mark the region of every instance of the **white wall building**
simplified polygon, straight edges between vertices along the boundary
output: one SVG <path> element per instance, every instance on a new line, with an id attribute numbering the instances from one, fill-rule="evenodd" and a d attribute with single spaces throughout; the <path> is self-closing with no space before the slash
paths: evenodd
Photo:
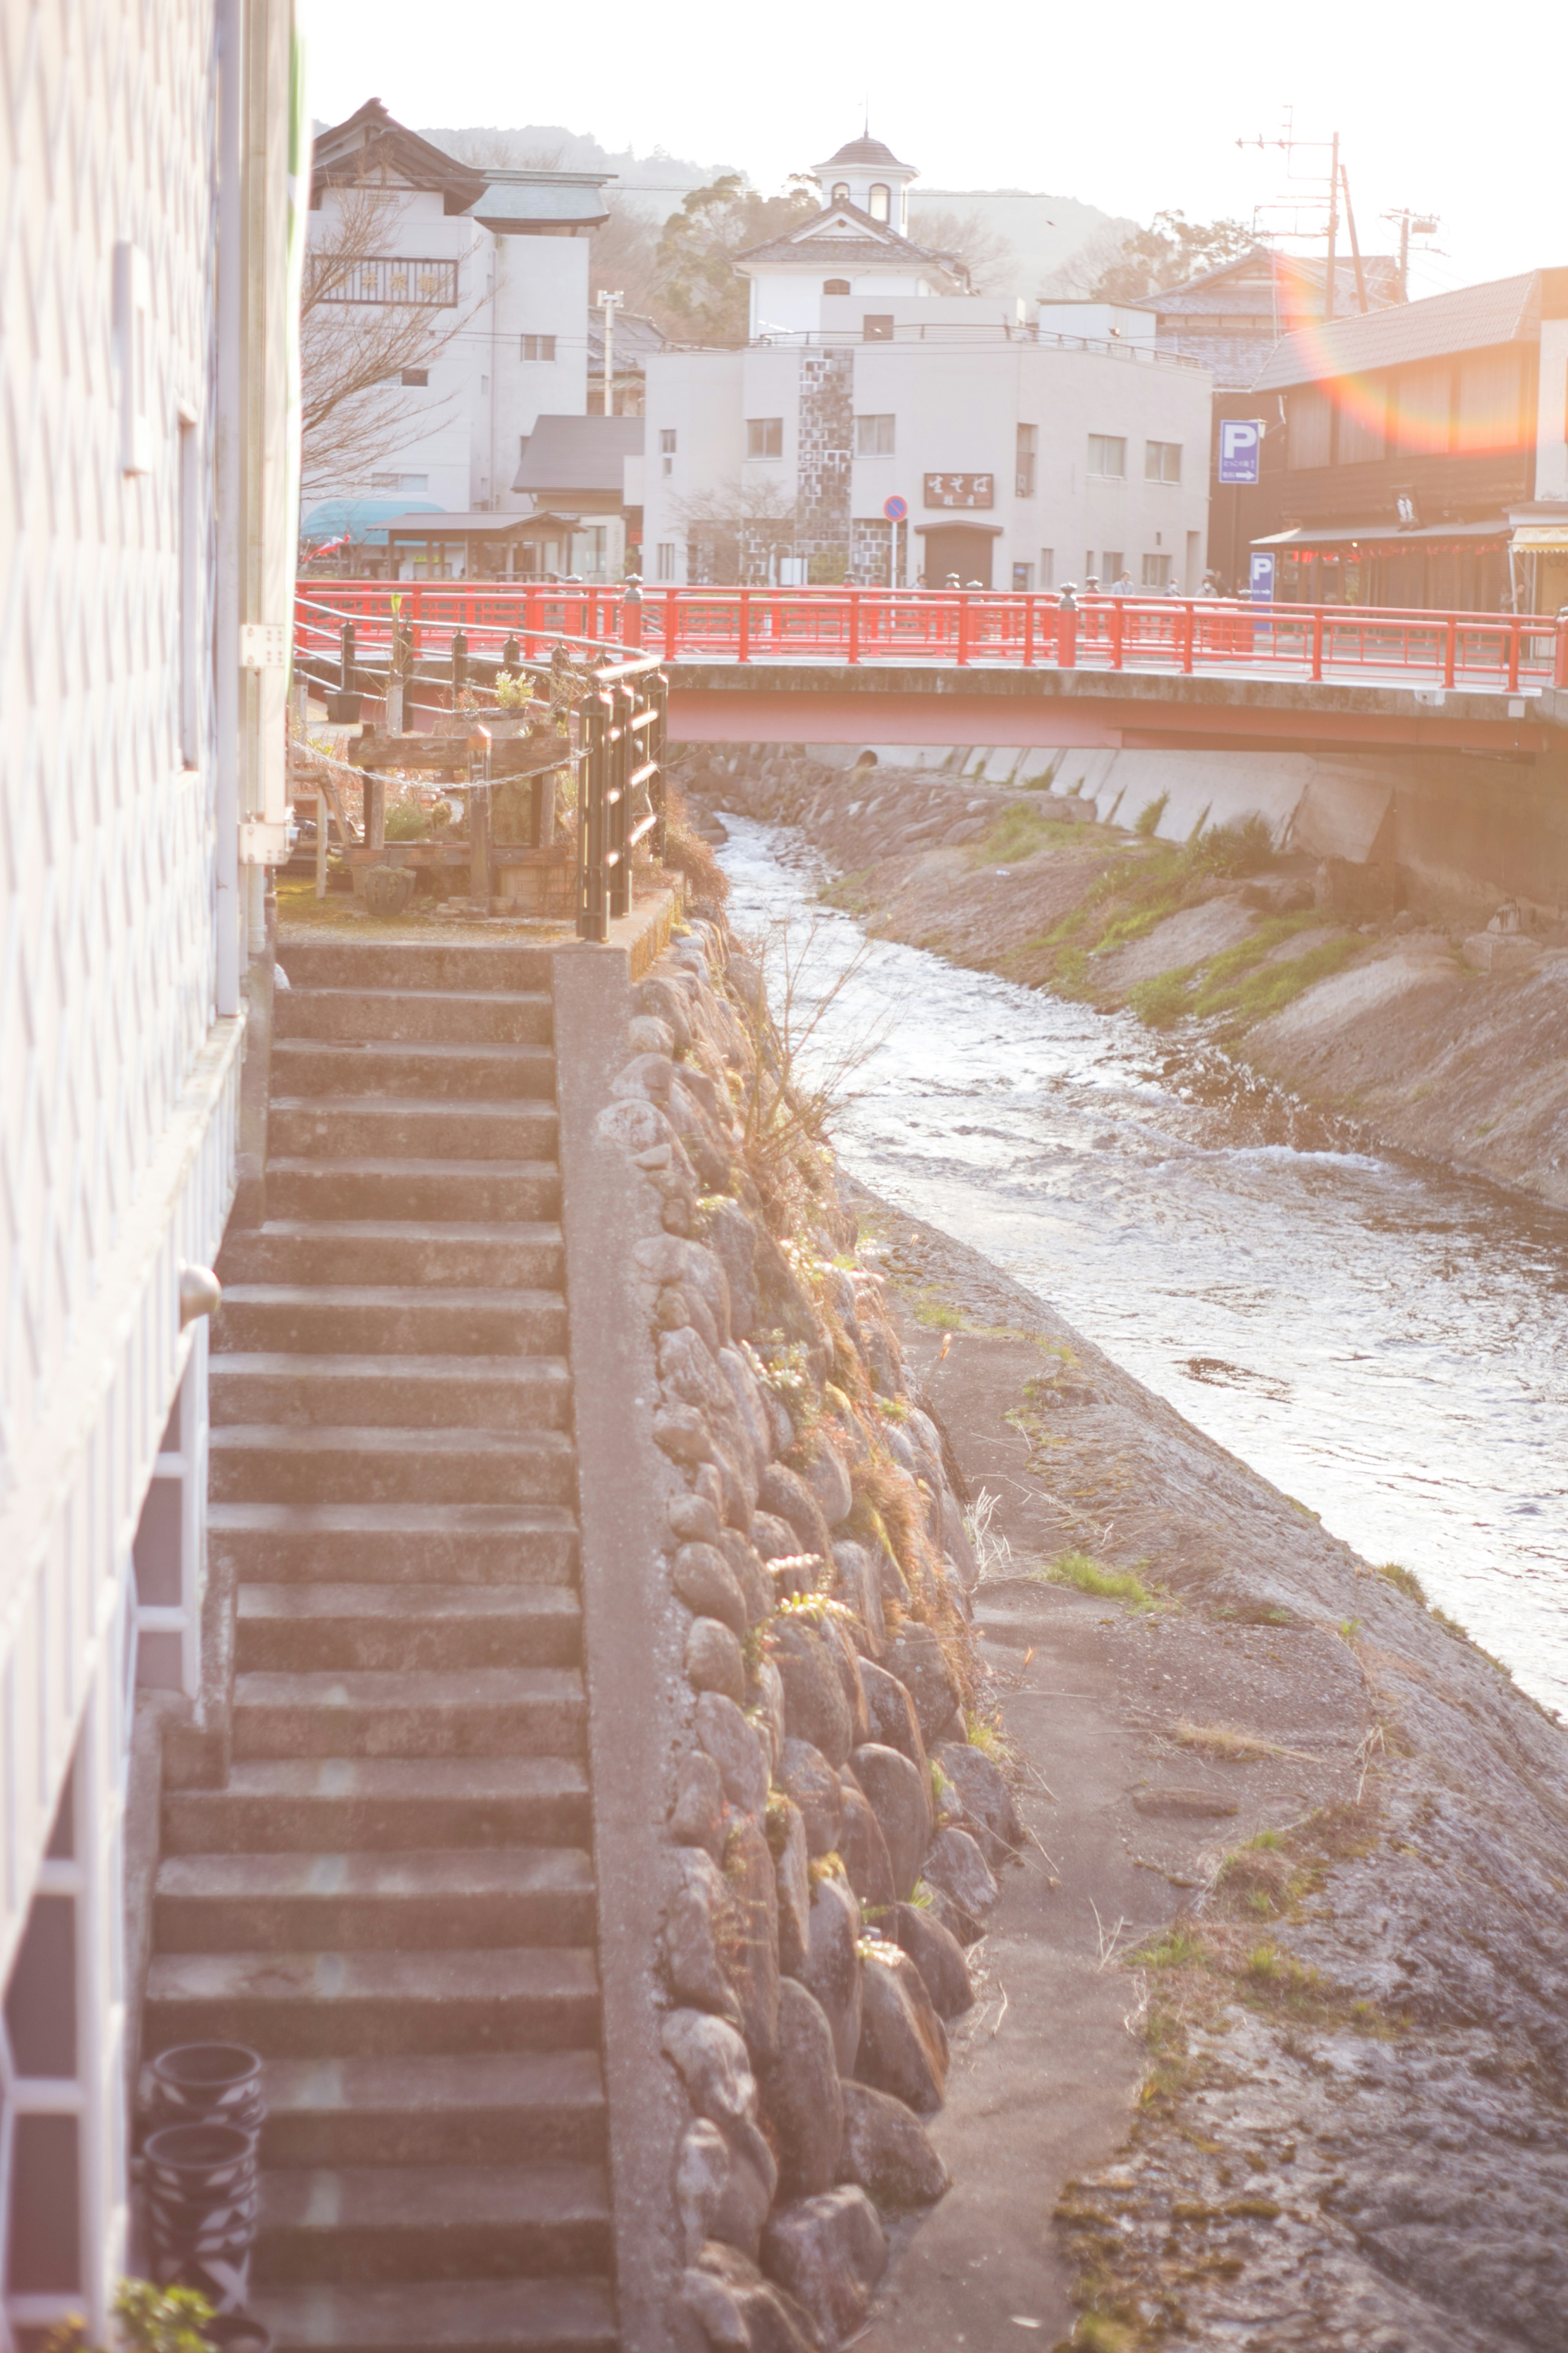
<path id="1" fill-rule="evenodd" d="M 247 963 L 266 947 L 263 866 L 285 838 L 285 652 L 292 578 L 294 519 L 286 429 L 292 35 L 288 0 L 114 0 L 95 13 L 19 0 L 0 46 L 0 165 L 9 195 L 0 397 L 8 493 L 0 536 L 0 887 L 2 891 L 0 1208 L 6 1277 L 0 1408 L 0 2344 L 30 2343 L 71 2311 L 103 2342 L 115 2279 L 127 2266 L 127 2084 L 145 1916 L 125 1916 L 122 1837 L 134 1727 L 191 1714 L 201 1665 L 206 1324 L 190 1312 L 218 1244 L 235 1180 Z"/>
<path id="2" fill-rule="evenodd" d="M 942 586 L 953 574 L 964 584 L 1031 590 L 1129 575 L 1137 591 L 1199 590 L 1205 557 L 1211 376 L 1203 366 L 1156 351 L 1148 317 L 1104 304 L 1043 305 L 965 292 L 961 264 L 916 246 L 901 232 L 913 171 L 877 141 L 858 139 L 816 169 L 824 195 L 818 216 L 738 260 L 752 287 L 752 340 L 745 349 L 654 353 L 647 361 L 644 549 L 648 577 L 671 582 L 737 577 Z"/>
<path id="3" fill-rule="evenodd" d="M 427 365 L 405 374 L 396 444 L 346 470 L 328 474 L 308 464 L 302 533 L 308 541 L 363 530 L 404 512 L 525 512 L 529 501 L 511 491 L 524 444 L 541 415 L 582 417 L 587 406 L 590 230 L 605 217 L 603 174 L 470 168 L 402 126 L 374 100 L 316 140 L 309 240 L 312 252 L 331 248 L 341 236 L 343 207 L 367 185 L 386 190 L 374 264 L 333 282 L 332 300 L 358 311 L 416 300 L 429 303 L 433 352 Z"/>

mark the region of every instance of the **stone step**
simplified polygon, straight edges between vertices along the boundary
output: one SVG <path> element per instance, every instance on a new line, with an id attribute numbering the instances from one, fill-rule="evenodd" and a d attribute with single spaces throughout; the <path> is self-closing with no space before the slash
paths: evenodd
<path id="1" fill-rule="evenodd" d="M 560 2162 L 510 2167 L 395 2167 L 267 2172 L 262 2175 L 259 2224 L 251 2273 L 256 2284 L 534 2277 L 578 2272 L 603 2273 L 610 2257 L 609 2209 L 605 2171 L 596 2164 Z"/>
<path id="2" fill-rule="evenodd" d="M 268 1107 L 268 1155 L 284 1159 L 461 1159 L 471 1162 L 551 1160 L 555 1157 L 557 1124 L 554 1103 L 536 1101 L 456 1103 L 342 1094 L 289 1097 L 274 1092 Z"/>
<path id="3" fill-rule="evenodd" d="M 509 1223 L 272 1219 L 258 1229 L 228 1232 L 216 1270 L 226 1285 L 266 1284 L 400 1287 L 444 1286 L 486 1290 L 561 1290 L 564 1279 L 562 1233 L 556 1222 Z"/>
<path id="4" fill-rule="evenodd" d="M 597 2052 L 576 2050 L 552 2052 L 401 2055 L 395 2059 L 275 2060 L 268 2065 L 261 2160 L 269 2167 L 434 2164 L 489 2165 L 547 2158 L 594 2160 L 605 2147 L 605 2097 Z"/>
<path id="5" fill-rule="evenodd" d="M 391 990 L 550 991 L 552 949 L 541 944 L 477 940 L 376 942 L 339 936 L 289 939 L 280 944 L 277 955 L 295 989 L 316 987 Z"/>
<path id="6" fill-rule="evenodd" d="M 154 1944 L 163 1952 L 339 1951 L 372 1947 L 413 1950 L 449 1947 L 590 1946 L 595 1928 L 593 1876 L 587 1853 L 566 1847 L 515 1847 L 408 1853 L 216 1853 L 166 1856 L 159 1864 L 154 1888 Z M 276 2105 L 277 2087 L 269 2073 L 267 2094 L 269 2109 Z"/>
<path id="7" fill-rule="evenodd" d="M 294 1504 L 266 1503 L 212 1504 L 208 1514 L 209 1558 L 243 1581 L 416 1584 L 439 1581 L 447 1586 L 559 1586 L 572 1582 L 577 1567 L 577 1534 L 573 1512 L 563 1505 Z"/>
<path id="8" fill-rule="evenodd" d="M 348 1356 L 230 1350 L 214 1353 L 210 1360 L 209 1407 L 216 1423 L 267 1423 L 302 1426 L 347 1421 L 358 1426 L 410 1425 L 517 1430 L 531 1428 L 563 1430 L 570 1428 L 572 1399 L 568 1367 L 563 1357 L 539 1356 Z"/>
<path id="9" fill-rule="evenodd" d="M 229 1353 L 481 1356 L 565 1356 L 567 1333 L 565 1299 L 558 1291 L 432 1287 L 427 1285 L 296 1283 L 236 1283 L 226 1291 L 212 1333 L 215 1356 Z"/>
<path id="10" fill-rule="evenodd" d="M 209 1443 L 209 1493 L 215 1501 L 334 1502 L 568 1503 L 574 1493 L 574 1456 L 571 1440 L 561 1431 L 494 1432 L 384 1427 L 300 1429 L 289 1426 L 244 1424 L 213 1429 Z"/>
<path id="11" fill-rule="evenodd" d="M 398 1852 L 541 1845 L 585 1845 L 591 1833 L 586 1774 L 580 1761 L 558 1757 L 486 1759 L 331 1759 L 237 1760 L 222 1789 L 165 1789 L 163 1801 L 163 1853 Z"/>
<path id="12" fill-rule="evenodd" d="M 550 1044 L 552 1036 L 552 1000 L 546 992 L 385 989 L 357 986 L 299 988 L 278 992 L 274 999 L 274 1033 L 279 1038 L 437 1043 Z"/>
<path id="13" fill-rule="evenodd" d="M 275 2353 L 617 2353 L 619 2339 L 612 2295 L 604 2278 L 532 2279 L 260 2288 L 252 2293 L 251 2306 L 269 2329 Z"/>
<path id="14" fill-rule="evenodd" d="M 535 1222 L 559 1214 L 560 1172 L 552 1162 L 373 1159 L 320 1161 L 269 1157 L 267 1175 L 268 1206 L 277 1217 L 315 1219 L 328 1219 Z"/>
<path id="15" fill-rule="evenodd" d="M 250 1951 L 153 1954 L 149 1965 L 144 2024 L 145 2046 L 153 2052 L 187 2041 L 238 2042 L 263 2056 L 318 2057 L 597 2047 L 599 1994 L 593 1952 L 581 1947 L 468 1947 L 449 1950 Z"/>
<path id="16" fill-rule="evenodd" d="M 468 1098 L 552 1100 L 554 1090 L 554 1056 L 551 1047 L 536 1044 L 407 1044 L 394 1040 L 324 1039 L 277 1037 L 271 1050 L 271 1080 L 277 1095 L 304 1097 L 329 1094 L 367 1094 L 458 1101 Z"/>
<path id="17" fill-rule="evenodd" d="M 474 1669 L 576 1669 L 581 1654 L 581 1609 L 576 1593 L 563 1586 L 447 1587 L 441 1584 L 280 1583 L 246 1581 L 237 1592 L 235 1648 L 237 1670 L 294 1673 L 342 1670 L 404 1672 Z"/>
<path id="18" fill-rule="evenodd" d="M 510 1666 L 451 1672 L 247 1672 L 237 1676 L 233 1705 L 233 1754 L 241 1757 L 507 1757 L 581 1754 L 584 1702 L 580 1675 L 573 1669 Z"/>

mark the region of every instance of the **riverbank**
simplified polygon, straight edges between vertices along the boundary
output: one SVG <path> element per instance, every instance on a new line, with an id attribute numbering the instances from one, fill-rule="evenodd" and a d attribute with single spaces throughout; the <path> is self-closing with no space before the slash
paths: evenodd
<path id="1" fill-rule="evenodd" d="M 862 2344 L 879 2353 L 1004 2346 L 1017 2333 L 1124 2353 L 1178 2336 L 1319 2353 L 1545 2353 L 1559 2343 L 1568 2264 L 1562 2164 L 1568 2042 L 1568 1749 L 1562 1732 L 1397 1576 L 1379 1574 L 973 1250 L 859 1191 L 849 1192 L 902 1319 L 907 1354 L 973 1493 L 996 1497 L 974 1616 L 999 1720 L 1016 1757 L 1024 1815 L 1046 1863 L 1009 1873 L 982 1953 L 984 1982 L 933 2136 L 957 2178 L 950 2195 L 907 2234 Z"/>
<path id="2" fill-rule="evenodd" d="M 1568 995 L 1568 942 L 1534 916 L 1535 932 L 1489 934 L 1405 900 L 1399 869 L 1273 855 L 1261 828 L 1232 827 L 1179 846 L 1156 839 L 1146 809 L 1118 808 L 1131 824 L 1102 823 L 1082 797 L 1012 788 L 939 769 L 834 768 L 791 751 L 715 756 L 701 749 L 686 756 L 681 774 L 700 822 L 730 809 L 799 827 L 838 871 L 833 896 L 879 932 L 968 965 L 1106 1008 L 1126 1007 L 1157 1029 L 1201 1031 L 1237 1061 L 1369 1145 L 1406 1151 L 1568 1208 L 1568 1060 L 1561 1047 Z"/>

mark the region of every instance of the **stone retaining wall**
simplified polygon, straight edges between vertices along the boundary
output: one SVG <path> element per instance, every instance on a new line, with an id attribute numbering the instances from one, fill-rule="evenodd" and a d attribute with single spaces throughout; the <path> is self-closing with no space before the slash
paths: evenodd
<path id="1" fill-rule="evenodd" d="M 659 1986 L 658 2045 L 681 2104 L 672 2163 L 679 2306 L 697 2345 L 830 2353 L 858 2327 L 887 2262 L 886 2223 L 942 2195 L 948 2177 L 921 2122 L 941 2105 L 949 2057 L 944 2023 L 971 2000 L 965 1957 L 1024 1836 L 1003 1776 L 968 1736 L 975 1678 L 967 1594 L 976 1573 L 942 1430 L 910 1396 L 877 1276 L 858 1262 L 854 1219 L 838 1206 L 829 1155 L 793 1122 L 759 970 L 713 913 L 695 919 L 631 991 L 625 1060 L 595 1121 L 594 1159 L 608 1145 L 633 1185 L 623 1240 L 628 1314 L 649 1345 L 657 1394 L 647 1397 L 663 1527 L 637 1662 L 621 1637 L 616 1679 L 654 1679 L 653 1716 L 671 1728 L 664 1786 L 657 1794 L 659 1896 L 648 1955 Z M 631 1932 L 600 1831 L 601 1918 L 612 1944 Z M 585 1556 L 596 1784 L 610 1685 L 593 1672 L 595 1585 Z M 616 2129 L 613 1978 L 626 1958 L 605 1956 L 613 2137 Z M 584 1547 L 595 1549 L 586 1511 L 596 1464 L 584 1454 Z"/>

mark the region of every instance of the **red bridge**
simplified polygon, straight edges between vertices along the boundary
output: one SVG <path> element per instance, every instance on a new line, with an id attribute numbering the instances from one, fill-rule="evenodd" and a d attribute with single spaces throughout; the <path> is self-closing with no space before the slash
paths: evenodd
<path id="1" fill-rule="evenodd" d="M 420 676 L 449 679 L 453 647 L 481 673 L 500 660 L 546 659 L 554 644 L 639 646 L 660 655 L 670 675 L 669 733 L 686 741 L 949 743 L 1109 747 L 1475 750 L 1524 756 L 1568 744 L 1568 617 L 1247 604 L 1208 599 L 1083 597 L 1074 609 L 1051 596 L 990 592 L 659 587 L 559 584 L 342 582 L 310 583 L 296 605 L 296 651 L 303 668 L 335 681 L 343 659 L 342 624 L 353 624 L 352 660 L 364 685 L 389 667 L 395 628 L 403 628 Z"/>

